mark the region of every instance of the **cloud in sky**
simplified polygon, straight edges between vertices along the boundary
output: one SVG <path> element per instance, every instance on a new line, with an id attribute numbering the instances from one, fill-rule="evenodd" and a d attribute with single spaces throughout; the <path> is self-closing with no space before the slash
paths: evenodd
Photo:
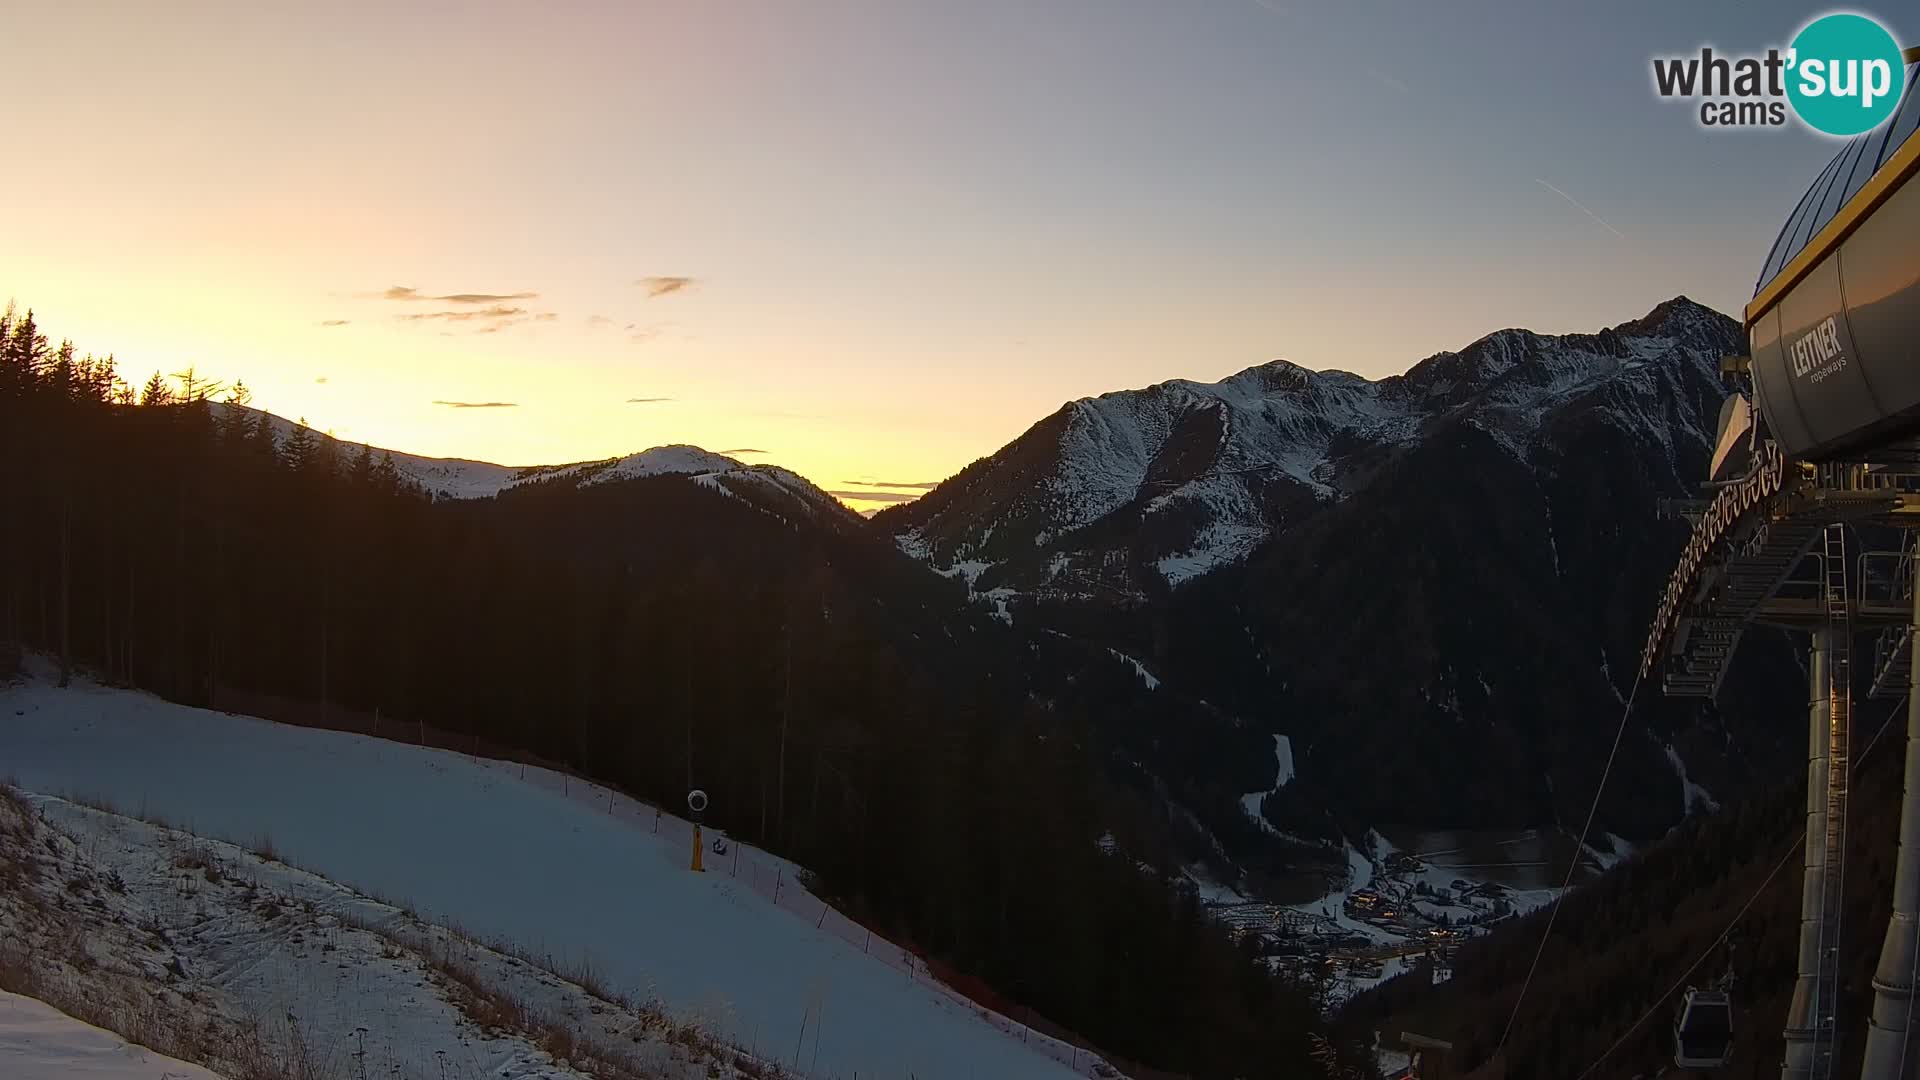
<path id="1" fill-rule="evenodd" d="M 829 490 L 827 493 L 837 498 L 869 502 L 901 503 L 911 501 L 920 497 L 920 493 L 861 490 Z"/>
<path id="2" fill-rule="evenodd" d="M 400 314 L 397 318 L 409 321 L 432 320 L 467 321 L 479 319 L 506 319 L 519 317 L 528 314 L 525 308 L 496 305 L 488 308 L 476 310 L 450 310 Z"/>
<path id="3" fill-rule="evenodd" d="M 607 316 L 600 314 L 595 314 L 587 317 L 586 321 L 590 326 L 599 327 L 612 325 L 615 321 Z"/>
<path id="4" fill-rule="evenodd" d="M 336 327 L 349 325 L 351 320 L 343 319 L 328 319 L 322 321 L 318 324 L 322 327 Z"/>
<path id="5" fill-rule="evenodd" d="M 316 377 L 314 381 L 316 385 L 324 385 L 329 382 L 329 378 L 325 375 Z"/>
<path id="6" fill-rule="evenodd" d="M 938 482 L 900 482 L 853 480 L 843 480 L 844 484 L 861 487 L 930 490 L 938 486 Z"/>
<path id="7" fill-rule="evenodd" d="M 438 406 L 460 409 L 490 409 L 518 407 L 518 403 L 493 401 L 489 402 L 473 402 L 442 400 L 436 400 L 431 403 Z"/>
<path id="8" fill-rule="evenodd" d="M 657 298 L 680 292 L 690 288 L 697 282 L 695 278 L 684 276 L 650 276 L 638 280 L 636 284 L 646 289 L 649 298 Z"/>
<path id="9" fill-rule="evenodd" d="M 667 403 L 676 400 L 671 397 L 636 397 L 627 399 L 624 403 L 631 404 L 646 404 Z"/>
<path id="10" fill-rule="evenodd" d="M 756 448 L 733 448 L 719 451 L 719 453 L 726 455 L 742 454 L 757 455 L 764 455 L 770 453 L 770 451 Z"/>
<path id="11" fill-rule="evenodd" d="M 537 298 L 539 294 L 535 292 L 493 293 L 461 293 L 434 295 L 421 293 L 417 288 L 402 286 L 392 286 L 377 294 L 372 294 L 372 298 L 396 301 L 429 301 L 462 304 L 496 304 L 504 302 Z"/>

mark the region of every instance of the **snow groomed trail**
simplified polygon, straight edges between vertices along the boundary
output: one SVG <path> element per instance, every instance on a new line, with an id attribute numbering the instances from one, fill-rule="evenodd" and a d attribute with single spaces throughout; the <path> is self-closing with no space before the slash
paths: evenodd
<path id="1" fill-rule="evenodd" d="M 639 999 L 655 998 L 678 1014 L 698 1013 L 723 1037 L 821 1077 L 1043 1078 L 1093 1075 L 1098 1059 L 983 1010 L 929 979 L 922 964 L 843 918 L 800 889 L 791 864 L 738 844 L 723 857 L 709 851 L 704 875 L 687 870 L 690 826 L 649 806 L 560 774 L 347 734 L 295 727 L 171 704 L 145 694 L 82 684 L 61 691 L 41 680 L 0 689 L 0 774 L 27 791 L 107 800 L 123 811 L 245 846 L 269 843 L 285 860 L 465 931 L 593 971 L 602 981 Z"/>

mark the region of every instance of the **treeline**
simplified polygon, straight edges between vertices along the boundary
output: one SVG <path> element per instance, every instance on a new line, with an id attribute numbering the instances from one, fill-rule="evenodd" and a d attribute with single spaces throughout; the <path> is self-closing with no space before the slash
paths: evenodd
<path id="1" fill-rule="evenodd" d="M 1234 947 L 1193 901 L 1135 867 L 1143 849 L 1165 841 L 1167 810 L 1132 782 L 1095 722 L 1121 716 L 1132 729 L 1177 719 L 1115 662 L 1066 671 L 1062 647 L 1025 639 L 967 609 L 959 592 L 873 536 L 786 521 L 677 477 L 656 477 L 581 488 L 549 481 L 477 501 L 434 501 L 405 481 L 388 458 L 245 408 L 245 389 L 216 387 L 194 373 L 148 379 L 138 394 L 104 360 L 51 344 L 29 313 L 0 316 L 0 653 L 25 644 L 110 680 L 191 704 L 212 703 L 222 687 L 270 693 L 427 723 L 523 748 L 671 806 L 695 783 L 713 795 L 710 821 L 814 868 L 821 888 L 858 916 L 1125 1058 L 1199 1076 L 1312 1076 L 1313 1003 Z M 1109 856 L 1095 840 L 1112 827 L 1131 848 Z"/>

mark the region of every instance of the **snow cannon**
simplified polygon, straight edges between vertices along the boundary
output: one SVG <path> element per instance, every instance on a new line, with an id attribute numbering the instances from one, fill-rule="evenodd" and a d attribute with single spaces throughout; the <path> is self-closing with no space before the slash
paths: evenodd
<path id="1" fill-rule="evenodd" d="M 701 789 L 693 789 L 688 793 L 687 804 L 693 820 L 692 847 L 690 869 L 695 872 L 703 872 L 702 843 L 702 817 L 709 804 L 708 795 Z"/>

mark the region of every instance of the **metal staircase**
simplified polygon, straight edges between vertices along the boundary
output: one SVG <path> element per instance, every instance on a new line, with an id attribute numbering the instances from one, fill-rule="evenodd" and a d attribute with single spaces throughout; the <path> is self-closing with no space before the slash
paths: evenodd
<path id="1" fill-rule="evenodd" d="M 1873 678 L 1869 695 L 1873 699 L 1899 698 L 1907 694 L 1913 662 L 1912 626 L 1908 623 L 1884 629 L 1877 638 Z M 1915 561 L 1915 537 L 1908 535 L 1904 539 L 1893 574 L 1891 599 L 1912 609 Z"/>
<path id="2" fill-rule="evenodd" d="M 1888 628 L 1877 639 L 1875 674 L 1869 697 L 1876 699 L 1897 698 L 1906 695 L 1913 661 L 1912 626 Z"/>
<path id="3" fill-rule="evenodd" d="M 1716 696 L 1737 643 L 1760 603 L 1775 593 L 1820 534 L 1821 525 L 1796 521 L 1760 521 L 1727 558 L 1720 587 L 1716 590 L 1711 613 L 1684 619 L 1678 653 L 1667 666 L 1663 690 L 1670 696 Z"/>

